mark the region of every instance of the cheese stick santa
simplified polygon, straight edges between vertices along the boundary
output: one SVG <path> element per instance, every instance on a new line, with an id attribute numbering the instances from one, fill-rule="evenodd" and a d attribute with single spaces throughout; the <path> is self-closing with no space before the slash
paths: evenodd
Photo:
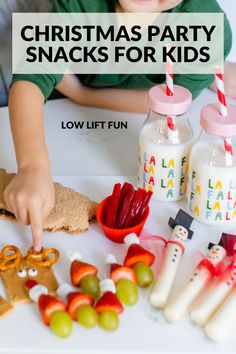
<path id="1" fill-rule="evenodd" d="M 192 238 L 193 232 L 190 228 L 192 223 L 194 219 L 184 211 L 180 209 L 175 219 L 171 218 L 169 220 L 169 225 L 173 230 L 170 239 L 167 244 L 162 265 L 159 273 L 157 277 L 156 282 L 150 296 L 150 301 L 153 306 L 157 308 L 164 308 L 167 302 L 174 280 L 181 260 L 184 253 L 185 247 L 185 243 L 187 240 Z"/>
<path id="2" fill-rule="evenodd" d="M 219 244 L 215 245 L 210 243 L 208 247 L 209 251 L 205 259 L 204 259 L 198 264 L 189 280 L 178 296 L 168 303 L 164 313 L 165 316 L 168 321 L 173 323 L 179 321 L 188 309 L 189 307 L 209 282 L 215 275 L 217 273 L 217 269 L 222 262 L 226 254 L 224 247 Z"/>
<path id="3" fill-rule="evenodd" d="M 218 342 L 222 341 L 235 329 L 236 323 L 236 286 L 234 285 L 233 289 L 215 313 L 210 319 L 207 323 L 205 327 L 205 331 L 208 337 L 212 340 Z"/>
<path id="4" fill-rule="evenodd" d="M 228 256 L 233 256 L 232 262 L 228 265 L 221 275 L 215 279 L 210 285 L 203 297 L 201 297 L 191 311 L 190 315 L 193 321 L 199 325 L 205 325 L 209 319 L 217 309 L 224 300 L 229 294 L 236 283 L 236 255 L 234 250 L 236 239 L 235 235 L 226 234 L 222 234 L 221 241 L 225 248 Z"/>

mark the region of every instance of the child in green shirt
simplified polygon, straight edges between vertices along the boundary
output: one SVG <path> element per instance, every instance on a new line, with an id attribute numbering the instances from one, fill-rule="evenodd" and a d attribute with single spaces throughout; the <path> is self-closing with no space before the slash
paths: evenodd
<path id="1" fill-rule="evenodd" d="M 164 81 L 165 75 L 130 75 L 126 74 L 98 75 L 53 75 L 33 74 L 31 75 L 14 75 L 9 97 L 9 111 L 18 167 L 18 172 L 16 176 L 6 188 L 4 196 L 10 211 L 15 214 L 16 218 L 25 224 L 31 224 L 32 228 L 33 244 L 36 251 L 40 250 L 42 239 L 42 225 L 54 205 L 54 192 L 51 175 L 50 165 L 44 135 L 43 112 L 45 99 L 47 100 L 54 88 L 81 105 L 86 105 L 129 112 L 147 112 L 147 92 L 151 87 Z M 159 12 L 168 11 L 176 13 L 186 13 L 203 12 L 207 13 L 222 12 L 216 0 L 209 0 L 205 1 L 199 0 L 137 0 L 54 0 L 53 11 L 59 12 Z M 183 86 L 189 89 L 195 97 L 205 88 L 211 85 L 214 79 L 213 75 L 198 75 L 175 75 L 175 83 Z M 229 52 L 232 44 L 232 36 L 229 23 L 225 15 L 224 27 L 225 33 L 225 58 Z M 236 68 L 230 66 L 229 72 Z"/>

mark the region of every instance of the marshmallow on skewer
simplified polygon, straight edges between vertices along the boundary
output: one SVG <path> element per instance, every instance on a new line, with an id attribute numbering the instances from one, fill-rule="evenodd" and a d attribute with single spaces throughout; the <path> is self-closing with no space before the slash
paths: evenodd
<path id="1" fill-rule="evenodd" d="M 165 316 L 168 321 L 173 323 L 179 321 L 193 302 L 205 287 L 216 272 L 216 268 L 223 260 L 226 254 L 225 249 L 220 245 L 215 245 L 209 244 L 209 251 L 206 258 L 201 261 L 195 269 L 192 276 L 186 285 L 179 294 L 179 295 L 172 300 L 167 306 L 165 310 Z"/>
<path id="2" fill-rule="evenodd" d="M 192 217 L 182 210 L 180 209 L 175 219 L 170 218 L 169 222 L 169 226 L 173 229 L 170 239 L 167 243 L 163 262 L 159 273 L 157 277 L 156 282 L 150 296 L 150 301 L 153 306 L 157 308 L 164 308 L 166 304 L 174 281 L 185 247 L 185 243 L 189 237 L 190 240 L 194 232 L 190 228 L 193 221 Z"/>

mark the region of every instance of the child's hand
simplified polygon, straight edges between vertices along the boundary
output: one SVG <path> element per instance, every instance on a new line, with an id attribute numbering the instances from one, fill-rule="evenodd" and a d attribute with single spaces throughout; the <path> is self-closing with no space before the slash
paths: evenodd
<path id="1" fill-rule="evenodd" d="M 36 167 L 27 167 L 19 172 L 11 181 L 4 191 L 4 197 L 10 211 L 15 215 L 18 220 L 27 225 L 31 223 L 32 230 L 33 246 L 35 251 L 40 251 L 42 243 L 42 234 L 43 224 L 52 209 L 54 205 L 54 189 L 49 169 L 43 169 Z"/>

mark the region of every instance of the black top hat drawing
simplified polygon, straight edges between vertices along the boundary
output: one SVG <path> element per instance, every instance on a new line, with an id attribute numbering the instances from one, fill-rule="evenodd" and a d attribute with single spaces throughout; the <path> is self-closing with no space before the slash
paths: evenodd
<path id="1" fill-rule="evenodd" d="M 236 250 L 236 235 L 224 233 L 222 233 L 220 240 L 217 244 L 223 247 L 226 251 L 228 256 L 231 256 L 235 254 Z M 214 245 L 218 245 L 216 244 L 212 243 L 209 243 L 208 248 L 209 249 L 211 249 Z"/>
<path id="2" fill-rule="evenodd" d="M 180 209 L 177 214 L 174 220 L 172 217 L 169 220 L 168 224 L 173 230 L 175 226 L 182 226 L 186 229 L 188 230 L 188 239 L 191 239 L 193 235 L 194 232 L 189 228 L 191 227 L 193 220 L 194 222 L 194 218 L 187 213 L 181 209 Z"/>

